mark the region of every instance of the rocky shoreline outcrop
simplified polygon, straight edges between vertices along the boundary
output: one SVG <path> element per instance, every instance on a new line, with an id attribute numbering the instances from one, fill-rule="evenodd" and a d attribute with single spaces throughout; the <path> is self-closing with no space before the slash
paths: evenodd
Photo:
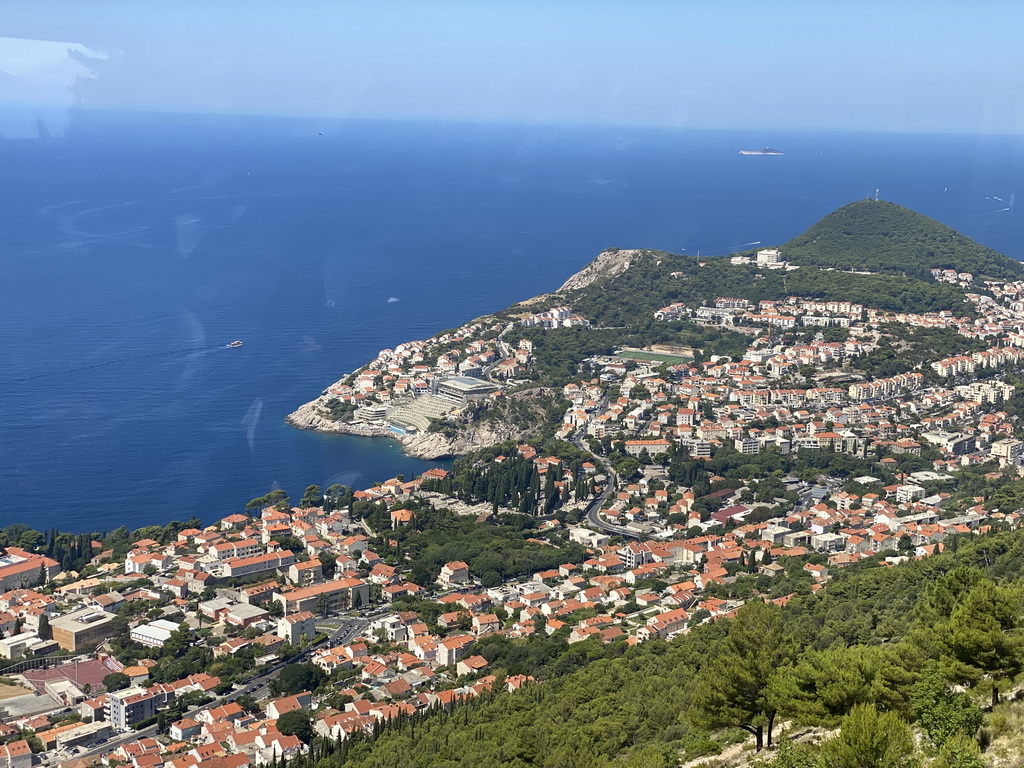
<path id="1" fill-rule="evenodd" d="M 286 423 L 295 428 L 331 434 L 344 434 L 369 437 L 386 437 L 398 441 L 409 457 L 427 460 L 454 457 L 512 440 L 519 441 L 526 440 L 539 434 L 539 426 L 543 421 L 543 413 L 539 411 L 527 424 L 517 424 L 507 418 L 499 417 L 476 420 L 464 414 L 452 416 L 453 422 L 448 430 L 443 432 L 422 432 L 409 435 L 401 435 L 380 424 L 354 423 L 330 420 L 322 415 L 328 397 L 324 395 L 301 406 L 285 418 Z M 507 409 L 510 403 L 522 403 L 530 407 L 540 397 L 550 394 L 550 390 L 539 388 L 515 393 L 494 406 L 500 409 Z"/>
<path id="2" fill-rule="evenodd" d="M 285 422 L 295 428 L 326 433 L 348 434 L 366 436 L 385 436 L 396 437 L 395 433 L 380 425 L 350 423 L 330 420 L 321 414 L 326 398 L 322 397 L 303 405 L 285 417 Z"/>
<path id="3" fill-rule="evenodd" d="M 495 420 L 481 423 L 474 422 L 460 426 L 453 438 L 439 432 L 425 432 L 399 438 L 405 452 L 410 457 L 428 460 L 460 456 L 482 448 L 486 448 L 511 440 L 522 440 L 526 430 L 517 428 L 507 423 Z"/>

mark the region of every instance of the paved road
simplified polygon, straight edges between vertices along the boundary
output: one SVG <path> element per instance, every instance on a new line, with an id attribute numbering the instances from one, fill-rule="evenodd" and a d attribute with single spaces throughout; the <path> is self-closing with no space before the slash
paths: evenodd
<path id="1" fill-rule="evenodd" d="M 590 502 L 586 511 L 586 519 L 589 526 L 609 534 L 632 538 L 640 538 L 640 534 L 627 528 L 608 523 L 600 518 L 599 513 L 604 503 L 610 495 L 617 489 L 618 477 L 609 461 L 604 457 L 594 454 L 597 459 L 601 464 L 608 480 L 601 494 Z M 578 449 L 589 452 L 589 447 L 583 444 L 584 430 L 580 429 L 572 436 L 571 441 Z"/>
<path id="2" fill-rule="evenodd" d="M 267 688 L 269 683 L 286 663 L 297 663 L 303 661 L 320 648 L 341 645 L 349 642 L 363 632 L 370 622 L 366 618 L 346 618 L 341 623 L 338 629 L 331 633 L 327 639 L 306 649 L 291 659 L 279 664 L 264 674 L 252 679 L 240 689 L 225 695 L 225 700 L 230 701 L 242 695 L 248 694 L 260 699 Z M 207 707 L 219 705 L 211 703 Z"/>
<path id="3" fill-rule="evenodd" d="M 588 506 L 586 517 L 589 526 L 610 534 L 622 536 L 628 538 L 641 538 L 641 534 L 630 529 L 612 524 L 600 519 L 599 512 L 604 502 L 611 490 L 609 485 L 603 493 Z"/>

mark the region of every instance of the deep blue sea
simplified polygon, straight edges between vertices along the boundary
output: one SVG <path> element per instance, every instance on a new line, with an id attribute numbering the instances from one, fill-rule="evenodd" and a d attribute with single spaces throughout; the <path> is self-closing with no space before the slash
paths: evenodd
<path id="1" fill-rule="evenodd" d="M 0 525 L 20 522 L 75 531 L 139 526 L 197 515 L 207 521 L 242 509 L 248 499 L 280 486 L 297 498 L 308 483 L 367 485 L 398 473 L 416 474 L 430 465 L 406 458 L 392 441 L 312 434 L 284 426 L 284 415 L 386 347 L 432 334 L 556 286 L 607 246 L 644 247 L 708 254 L 785 241 L 840 205 L 875 194 L 927 214 L 1015 258 L 1024 257 L 1023 226 L 1014 195 L 1024 180 L 1024 142 L 1020 138 L 846 134 L 781 134 L 768 130 L 708 132 L 641 129 L 94 114 L 81 112 L 62 138 L 0 141 Z M 783 157 L 740 157 L 739 148 L 780 147 Z M 233 338 L 245 341 L 240 349 L 223 348 Z"/>

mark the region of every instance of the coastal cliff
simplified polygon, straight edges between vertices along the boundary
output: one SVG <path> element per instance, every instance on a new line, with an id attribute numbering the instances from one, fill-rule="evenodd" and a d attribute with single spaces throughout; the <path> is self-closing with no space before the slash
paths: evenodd
<path id="1" fill-rule="evenodd" d="M 312 401 L 304 404 L 285 417 L 285 422 L 295 428 L 326 433 L 349 434 L 367 436 L 394 436 L 394 434 L 382 426 L 366 424 L 356 424 L 340 421 L 334 421 L 322 415 L 327 397 L 322 396 Z"/>
<path id="2" fill-rule="evenodd" d="M 633 249 L 616 249 L 604 251 L 582 269 L 573 275 L 559 288 L 558 293 L 577 290 L 587 287 L 599 279 L 616 277 L 626 271 L 637 257 L 641 255 L 641 251 Z"/>
<path id="3" fill-rule="evenodd" d="M 549 411 L 558 400 L 558 394 L 550 388 L 534 388 L 516 392 L 489 402 L 484 408 L 451 415 L 442 431 L 418 433 L 400 438 L 404 451 L 413 458 L 430 459 L 458 456 L 509 441 L 523 442 L 541 436 Z"/>
<path id="4" fill-rule="evenodd" d="M 523 441 L 539 436 L 544 423 L 547 410 L 557 397 L 555 391 L 545 388 L 536 388 L 517 392 L 492 402 L 480 409 L 450 416 L 442 431 L 399 435 L 382 425 L 333 421 L 322 416 L 326 395 L 305 404 L 286 416 L 285 421 L 292 427 L 325 433 L 391 438 L 401 443 L 404 452 L 411 457 L 427 460 L 457 456 L 512 440 Z"/>
<path id="5" fill-rule="evenodd" d="M 463 426 L 451 437 L 439 432 L 420 433 L 399 438 L 405 453 L 411 457 L 427 460 L 457 456 L 512 440 L 526 440 L 526 431 L 501 422 L 488 422 L 486 423 L 471 423 Z"/>

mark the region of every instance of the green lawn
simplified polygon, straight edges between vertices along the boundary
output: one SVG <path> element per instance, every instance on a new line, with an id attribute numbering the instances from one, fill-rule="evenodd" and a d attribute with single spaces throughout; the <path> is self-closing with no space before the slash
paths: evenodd
<path id="1" fill-rule="evenodd" d="M 636 350 L 624 350 L 616 356 L 627 359 L 644 362 L 658 362 L 670 365 L 674 365 L 691 362 L 692 357 L 683 357 L 674 355 Z"/>

